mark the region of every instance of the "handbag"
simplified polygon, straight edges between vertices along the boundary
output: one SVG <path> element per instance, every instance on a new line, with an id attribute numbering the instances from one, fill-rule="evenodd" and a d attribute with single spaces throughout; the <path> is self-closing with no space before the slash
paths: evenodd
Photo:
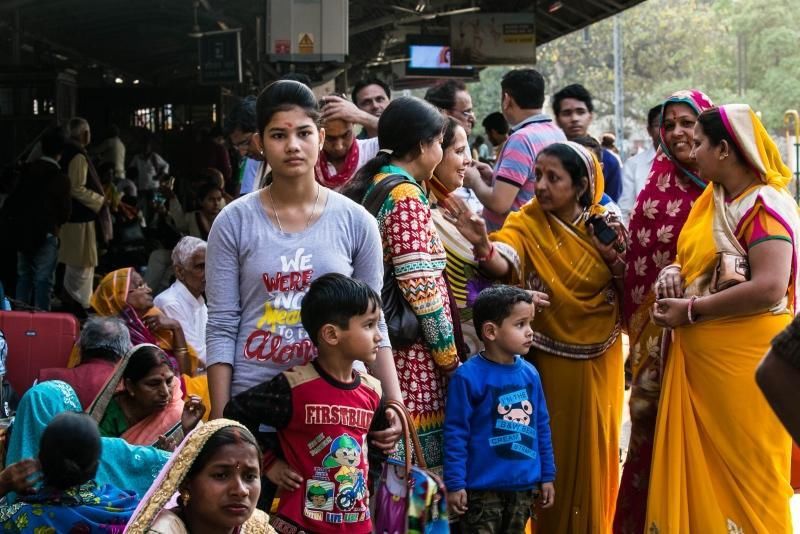
<path id="1" fill-rule="evenodd" d="M 727 252 L 719 252 L 717 255 L 717 262 L 713 272 L 710 284 L 710 292 L 715 293 L 727 289 L 750 279 L 750 269 L 748 260 L 746 257 Z"/>
<path id="2" fill-rule="evenodd" d="M 412 344 L 419 338 L 420 332 L 419 320 L 408 302 L 402 294 L 397 284 L 392 264 L 384 262 L 383 284 L 381 292 L 382 308 L 391 344 L 396 348 L 405 347 Z M 418 184 L 401 175 L 390 175 L 379 182 L 364 199 L 363 205 L 376 219 L 378 213 L 386 198 L 397 185 L 404 184 L 412 184 L 422 190 Z"/>
<path id="3" fill-rule="evenodd" d="M 722 201 L 723 211 L 718 215 L 717 219 L 725 237 L 733 251 L 727 251 L 723 250 L 717 253 L 717 260 L 710 281 L 709 291 L 713 294 L 727 289 L 750 279 L 750 267 L 746 252 L 736 238 L 731 228 L 724 210 L 724 200 Z"/>
<path id="4" fill-rule="evenodd" d="M 376 495 L 376 501 L 373 531 L 379 534 L 442 534 L 450 532 L 447 505 L 446 490 L 440 478 L 427 470 L 418 436 L 408 413 L 402 403 L 394 400 L 386 400 L 386 409 L 391 409 L 396 413 L 401 423 L 406 451 L 404 461 L 391 458 L 384 465 Z M 417 466 L 413 464 L 412 455 L 416 460 Z"/>

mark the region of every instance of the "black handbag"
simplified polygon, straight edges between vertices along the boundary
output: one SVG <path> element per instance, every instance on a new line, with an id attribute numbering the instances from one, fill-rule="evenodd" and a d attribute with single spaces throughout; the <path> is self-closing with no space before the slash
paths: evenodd
<path id="1" fill-rule="evenodd" d="M 420 332 L 419 320 L 408 302 L 402 294 L 395 279 L 393 267 L 390 263 L 384 263 L 384 271 L 383 286 L 381 292 L 382 308 L 392 346 L 398 348 L 409 346 L 419 338 Z M 393 189 L 398 185 L 405 183 L 412 184 L 417 187 L 424 193 L 418 184 L 401 175 L 390 175 L 379 182 L 364 199 L 363 206 L 376 218 L 383 203 Z"/>

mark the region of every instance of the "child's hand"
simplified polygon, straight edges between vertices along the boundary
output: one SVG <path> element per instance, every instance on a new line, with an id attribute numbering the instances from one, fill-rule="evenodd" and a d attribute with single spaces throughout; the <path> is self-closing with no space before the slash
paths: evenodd
<path id="1" fill-rule="evenodd" d="M 541 498 L 541 508 L 545 509 L 553 507 L 554 503 L 555 495 L 555 491 L 553 482 L 544 482 L 542 484 L 540 500 Z"/>
<path id="2" fill-rule="evenodd" d="M 277 458 L 266 472 L 266 475 L 270 481 L 281 489 L 288 491 L 293 491 L 299 488 L 303 482 L 303 478 L 295 471 L 283 460 Z"/>
<path id="3" fill-rule="evenodd" d="M 465 488 L 454 492 L 449 492 L 447 496 L 449 509 L 452 515 L 459 516 L 467 512 L 468 507 L 467 504 L 467 494 Z"/>

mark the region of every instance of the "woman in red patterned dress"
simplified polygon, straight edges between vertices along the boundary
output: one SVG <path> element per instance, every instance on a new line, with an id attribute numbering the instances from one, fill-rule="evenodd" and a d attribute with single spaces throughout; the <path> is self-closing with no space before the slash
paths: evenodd
<path id="1" fill-rule="evenodd" d="M 660 144 L 645 186 L 637 198 L 630 221 L 623 312 L 630 340 L 630 359 L 633 375 L 630 400 L 631 436 L 618 496 L 614 527 L 614 533 L 642 533 L 645 528 L 645 518 L 656 415 L 661 386 L 661 351 L 663 330 L 652 322 L 649 312 L 655 300 L 654 283 L 660 270 L 674 261 L 678 237 L 693 204 L 707 184 L 698 176 L 690 156 L 696 119 L 700 112 L 712 106 L 710 99 L 699 90 L 677 91 L 664 102 L 661 113 Z"/>
<path id="2" fill-rule="evenodd" d="M 459 365 L 446 281 L 443 275 L 446 263 L 445 249 L 433 223 L 428 198 L 420 186 L 429 181 L 435 168 L 442 159 L 442 134 L 445 123 L 443 116 L 431 105 L 415 97 L 403 97 L 392 101 L 382 114 L 378 126 L 380 153 L 360 170 L 345 193 L 358 202 L 362 202 L 379 182 L 390 176 L 401 175 L 406 181 L 394 187 L 383 202 L 377 216 L 383 244 L 385 265 L 392 268 L 397 285 L 419 321 L 420 333 L 415 341 L 405 346 L 393 345 L 396 368 L 405 405 L 411 414 L 421 442 L 428 467 L 441 471 L 442 457 L 445 386 L 445 377 Z"/>

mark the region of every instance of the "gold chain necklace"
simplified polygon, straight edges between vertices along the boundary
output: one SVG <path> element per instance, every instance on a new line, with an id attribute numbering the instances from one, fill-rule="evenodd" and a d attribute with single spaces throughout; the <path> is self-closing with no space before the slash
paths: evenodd
<path id="1" fill-rule="evenodd" d="M 276 204 L 272 195 L 271 191 L 272 183 L 267 187 L 268 195 L 272 205 L 274 216 L 278 226 L 281 233 L 284 233 L 281 222 L 278 215 Z M 317 182 L 317 187 L 315 201 L 308 219 L 302 231 L 304 231 L 308 228 L 316 210 L 316 209 L 320 194 L 320 186 Z"/>

